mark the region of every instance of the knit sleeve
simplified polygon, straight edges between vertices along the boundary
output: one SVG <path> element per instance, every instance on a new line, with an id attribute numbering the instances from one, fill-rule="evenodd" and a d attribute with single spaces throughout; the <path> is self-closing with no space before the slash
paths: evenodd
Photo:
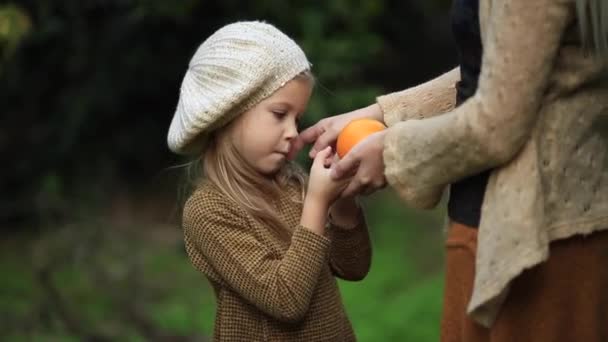
<path id="1" fill-rule="evenodd" d="M 386 95 L 381 96 L 376 99 L 382 110 L 384 117 L 384 121 L 389 127 L 406 120 L 413 119 L 418 119 L 430 117 L 447 112 L 454 108 L 456 101 L 456 84 L 460 79 L 460 69 L 456 68 L 420 85 Z"/>
<path id="2" fill-rule="evenodd" d="M 480 77 L 476 94 L 451 112 L 430 118 L 400 122 L 388 130 L 385 139 L 384 157 L 386 178 L 406 202 L 415 207 L 424 207 L 437 189 L 465 177 L 508 162 L 517 154 L 529 137 L 537 119 L 538 112 L 569 13 L 569 2 L 550 0 L 493 0 L 489 10 Z"/>
<path id="3" fill-rule="evenodd" d="M 183 222 L 185 237 L 201 254 L 217 273 L 225 285 L 265 313 L 281 321 L 297 321 L 303 318 L 308 310 L 309 304 L 321 272 L 327 261 L 330 242 L 327 238 L 316 234 L 300 226 L 295 229 L 290 246 L 284 256 L 280 257 L 263 243 L 257 239 L 242 209 L 221 201 L 209 199 L 190 199 L 185 206 Z"/>
<path id="4" fill-rule="evenodd" d="M 357 281 L 363 279 L 369 271 L 371 263 L 372 250 L 366 220 L 362 211 L 360 209 L 358 215 L 358 224 L 354 227 L 348 230 L 337 225 L 330 219 L 327 226 L 327 233 L 331 241 L 330 262 L 331 268 L 334 275 L 345 280 Z"/>

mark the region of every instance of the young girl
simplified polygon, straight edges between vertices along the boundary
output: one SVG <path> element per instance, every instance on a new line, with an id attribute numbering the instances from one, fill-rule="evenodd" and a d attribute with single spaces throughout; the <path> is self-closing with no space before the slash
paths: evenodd
<path id="1" fill-rule="evenodd" d="M 346 183 L 330 180 L 329 169 L 334 157 L 330 148 L 321 151 L 313 162 L 306 191 L 304 174 L 286 158 L 293 141 L 298 135 L 297 124 L 306 108 L 312 91 L 313 81 L 308 60 L 295 42 L 271 25 L 259 22 L 240 22 L 222 27 L 199 47 L 192 59 L 183 81 L 178 106 L 169 130 L 168 143 L 173 152 L 197 155 L 196 163 L 202 163 L 204 176 L 184 206 L 183 224 L 186 249 L 194 266 L 206 276 L 214 288 L 217 301 L 214 341 L 354 341 L 355 337 L 341 300 L 335 276 L 348 280 L 360 280 L 367 274 L 370 265 L 371 251 L 367 228 L 361 211 L 353 198 L 336 200 Z"/>

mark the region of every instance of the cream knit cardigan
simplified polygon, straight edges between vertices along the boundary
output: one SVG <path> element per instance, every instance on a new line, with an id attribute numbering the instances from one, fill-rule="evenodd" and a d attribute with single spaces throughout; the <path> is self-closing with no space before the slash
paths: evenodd
<path id="1" fill-rule="evenodd" d="M 579 234 L 588 234 L 608 227 L 608 81 L 606 62 L 588 56 L 581 48 L 575 17 L 574 0 L 480 0 L 480 21 L 483 49 L 482 67 L 476 94 L 455 109 L 455 83 L 459 78 L 459 70 L 455 69 L 423 85 L 377 98 L 389 127 L 385 139 L 384 159 L 386 178 L 406 202 L 416 208 L 435 207 L 445 186 L 465 177 L 494 167 L 486 189 L 479 230 L 474 289 L 468 309 L 473 319 L 486 326 L 491 326 L 508 292 L 510 282 L 523 271 L 546 260 L 550 256 L 549 242 Z"/>

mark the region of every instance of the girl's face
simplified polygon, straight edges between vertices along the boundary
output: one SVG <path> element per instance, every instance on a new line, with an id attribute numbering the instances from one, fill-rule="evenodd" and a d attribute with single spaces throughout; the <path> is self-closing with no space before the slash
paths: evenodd
<path id="1" fill-rule="evenodd" d="M 297 125 L 308 104 L 312 91 L 312 81 L 299 77 L 290 81 L 270 96 L 239 116 L 228 128 L 229 137 L 238 151 L 249 164 L 257 171 L 266 176 L 271 176 L 279 170 L 287 160 L 287 155 L 294 140 L 298 134 Z"/>

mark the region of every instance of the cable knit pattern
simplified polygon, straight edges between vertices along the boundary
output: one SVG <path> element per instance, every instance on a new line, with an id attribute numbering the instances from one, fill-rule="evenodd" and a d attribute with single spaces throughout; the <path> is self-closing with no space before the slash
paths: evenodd
<path id="1" fill-rule="evenodd" d="M 259 224 L 238 205 L 230 201 L 210 183 L 203 183 L 185 204 L 183 221 L 186 249 L 193 265 L 207 277 L 215 289 L 217 305 L 214 341 L 355 341 L 354 333 L 344 310 L 334 275 L 347 279 L 362 279 L 370 269 L 371 247 L 366 224 L 361 213 L 361 223 L 351 231 L 344 233 L 340 227 L 328 224 L 328 236 L 320 236 L 298 225 L 301 213 L 301 205 L 295 205 L 288 199 L 296 193 L 296 189 L 292 189 L 284 194 L 277 207 L 286 223 L 294 227 L 290 243 L 281 241 L 266 227 Z"/>
<path id="2" fill-rule="evenodd" d="M 460 106 L 443 114 L 418 120 L 405 113 L 401 114 L 402 121 L 393 125 L 386 134 L 384 155 L 386 179 L 411 206 L 428 207 L 437 203 L 443 187 L 467 176 L 493 168 L 485 194 L 479 230 L 475 283 L 469 310 L 473 318 L 485 326 L 490 326 L 495 319 L 501 304 L 508 292 L 509 282 L 524 270 L 544 261 L 549 255 L 549 242 L 579 234 L 588 234 L 608 227 L 608 85 L 607 62 L 589 56 L 584 52 L 578 39 L 573 0 L 480 0 L 480 24 L 484 51 L 477 93 Z M 395 103 L 413 103 L 406 93 L 397 93 L 391 101 Z M 428 108 L 433 113 L 442 112 L 436 109 Z"/>
<path id="3" fill-rule="evenodd" d="M 238 115 L 265 99 L 300 73 L 310 69 L 311 65 L 300 47 L 290 38 L 273 26 L 267 23 L 254 21 L 246 21 L 233 23 L 220 28 L 200 45 L 191 59 L 181 85 L 177 107 L 170 125 L 167 137 L 168 146 L 172 151 L 182 154 L 196 154 L 202 150 L 210 133 L 228 123 Z"/>

